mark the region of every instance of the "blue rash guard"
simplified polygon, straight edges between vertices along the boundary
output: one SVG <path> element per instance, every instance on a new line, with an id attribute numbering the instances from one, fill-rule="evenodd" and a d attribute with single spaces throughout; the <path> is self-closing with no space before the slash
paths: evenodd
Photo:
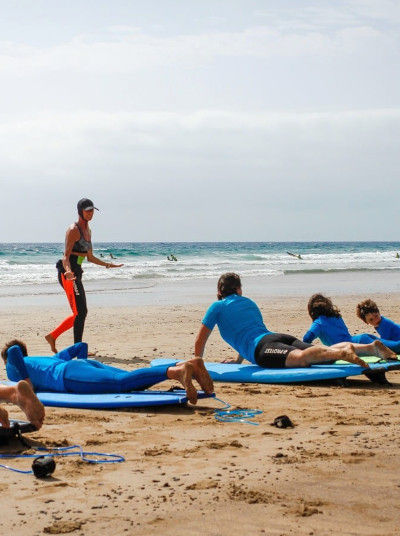
<path id="1" fill-rule="evenodd" d="M 33 385 L 35 391 L 46 391 L 67 392 L 81 394 L 122 393 L 144 389 L 167 379 L 167 371 L 170 365 L 163 365 L 127 371 L 110 366 L 94 360 L 87 360 L 87 353 L 88 349 L 86 343 L 79 342 L 51 357 L 24 357 L 19 346 L 12 346 L 7 351 L 6 373 L 9 379 L 16 382 L 29 378 Z"/>
<path id="2" fill-rule="evenodd" d="M 311 343 L 314 339 L 319 338 L 324 345 L 331 346 L 334 344 L 342 342 L 348 342 L 360 344 L 370 344 L 379 338 L 371 334 L 361 334 L 352 336 L 349 331 L 345 323 L 341 317 L 327 317 L 322 315 L 317 319 L 315 320 L 303 338 L 303 342 Z M 382 343 L 396 353 L 400 352 L 400 340 L 391 340 L 384 338 L 386 339 L 380 339 Z"/>
<path id="3" fill-rule="evenodd" d="M 381 316 L 381 320 L 379 324 L 376 328 L 376 330 L 380 336 L 380 337 L 384 339 L 388 339 L 394 341 L 400 341 L 400 325 L 385 317 Z"/>
<path id="4" fill-rule="evenodd" d="M 255 363 L 254 355 L 257 344 L 265 335 L 271 333 L 265 326 L 261 313 L 257 305 L 250 299 L 236 294 L 232 294 L 219 301 L 214 302 L 207 311 L 202 322 L 208 329 L 212 330 L 217 324 L 222 338 L 244 358 L 253 363 Z"/>
<path id="5" fill-rule="evenodd" d="M 51 357 L 24 357 L 19 346 L 13 346 L 7 350 L 7 359 L 6 370 L 8 378 L 12 381 L 19 381 L 23 379 L 29 378 L 33 385 L 35 390 L 42 391 L 50 391 L 65 392 L 64 380 L 65 370 L 68 362 L 74 358 L 83 359 L 87 358 L 87 343 L 75 343 L 77 344 L 63 350 Z"/>
<path id="6" fill-rule="evenodd" d="M 329 346 L 341 342 L 353 342 L 350 334 L 346 325 L 341 317 L 328 317 L 321 314 L 313 323 L 303 338 L 303 342 L 311 343 L 314 339 L 319 338 L 324 345 Z"/>

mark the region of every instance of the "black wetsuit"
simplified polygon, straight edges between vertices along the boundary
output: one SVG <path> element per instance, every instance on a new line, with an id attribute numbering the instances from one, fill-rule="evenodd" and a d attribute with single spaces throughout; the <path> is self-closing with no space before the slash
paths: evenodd
<path id="1" fill-rule="evenodd" d="M 65 319 L 51 334 L 55 340 L 62 333 L 69 329 L 73 326 L 74 338 L 74 343 L 81 342 L 83 335 L 85 321 L 87 314 L 87 308 L 85 291 L 82 282 L 82 277 L 83 271 L 81 265 L 84 258 L 75 254 L 70 254 L 69 259 L 70 267 L 75 276 L 75 280 L 69 280 L 64 277 L 65 271 L 61 258 L 56 265 L 58 272 L 58 279 L 60 284 L 65 291 L 71 307 L 73 315 Z M 92 249 L 92 243 L 84 238 L 82 231 L 77 222 L 76 225 L 80 233 L 80 239 L 74 243 L 72 251 L 75 253 L 86 253 Z"/>

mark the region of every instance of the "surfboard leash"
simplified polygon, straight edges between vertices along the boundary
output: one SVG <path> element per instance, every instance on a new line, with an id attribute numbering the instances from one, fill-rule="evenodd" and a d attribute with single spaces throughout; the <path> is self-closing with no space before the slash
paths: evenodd
<path id="1" fill-rule="evenodd" d="M 239 422 L 258 426 L 260 424 L 251 420 L 257 415 L 264 413 L 262 410 L 248 409 L 230 409 L 231 405 L 224 401 L 216 397 L 215 396 L 215 401 L 216 400 L 224 404 L 223 408 L 214 410 L 215 420 L 222 422 Z"/>
<path id="2" fill-rule="evenodd" d="M 34 447 L 28 443 L 18 428 L 17 433 L 18 438 L 25 447 L 32 449 L 37 452 L 33 454 L 0 454 L 0 459 L 33 458 L 32 470 L 22 470 L 0 463 L 0 467 L 17 473 L 26 474 L 35 474 L 36 477 L 43 478 L 49 476 L 54 472 L 56 466 L 54 458 L 59 457 L 79 456 L 82 461 L 93 464 L 116 463 L 120 463 L 125 462 L 125 458 L 121 455 L 115 454 L 95 452 L 84 451 L 80 445 L 75 445 L 63 447 Z M 97 456 L 100 458 L 91 458 Z"/>

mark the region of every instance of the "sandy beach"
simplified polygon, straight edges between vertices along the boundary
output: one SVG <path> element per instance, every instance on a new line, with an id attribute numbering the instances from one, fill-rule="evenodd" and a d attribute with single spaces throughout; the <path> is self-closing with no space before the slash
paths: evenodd
<path id="1" fill-rule="evenodd" d="M 45 480 L 1 470 L 2 513 L 0 524 L 3 534 L 28 535 L 56 534 L 93 535 L 103 534 L 170 535 L 206 534 L 212 536 L 252 534 L 269 535 L 389 535 L 400 534 L 398 523 L 398 506 L 400 499 L 400 474 L 398 468 L 400 373 L 392 372 L 388 376 L 393 383 L 389 388 L 374 385 L 366 379 L 351 380 L 345 388 L 334 385 L 292 385 L 286 386 L 231 384 L 216 384 L 216 395 L 236 408 L 260 409 L 264 412 L 254 419 L 259 425 L 217 422 L 212 411 L 221 403 L 210 399 L 199 401 L 198 406 L 116 411 L 91 411 L 48 408 L 45 424 L 41 430 L 28 436 L 33 443 L 43 445 L 80 445 L 89 450 L 122 454 L 126 463 L 111 465 L 88 465 L 77 459 L 59 459 L 53 478 Z M 100 360 L 126 369 L 145 366 L 156 357 L 188 358 L 192 355 L 194 339 L 206 305 L 199 303 L 144 306 L 90 306 L 85 332 L 90 349 L 96 351 Z M 66 306 L 32 306 L 28 308 L 14 307 L 0 310 L 0 333 L 2 342 L 18 336 L 26 341 L 31 355 L 49 354 L 43 335 L 67 314 Z M 269 329 L 302 336 L 310 323 L 306 313 L 306 297 L 275 297 L 257 299 Z M 364 295 L 339 295 L 336 301 L 352 333 L 364 332 L 365 328 L 354 312 L 357 303 Z M 385 316 L 400 322 L 400 294 L 379 294 L 374 296 Z M 207 346 L 206 360 L 217 361 L 234 354 L 214 331 Z M 279 430 L 270 424 L 277 415 L 288 414 L 295 424 L 293 429 Z M 71 344 L 72 335 L 68 332 L 59 339 L 60 348 Z M 29 468 L 29 460 L 11 460 L 10 466 Z M 10 416 L 23 418 L 23 414 L 9 405 Z M 20 446 L 13 442 L 0 452 L 9 452 Z M 161 385 L 168 388 L 172 381 Z"/>

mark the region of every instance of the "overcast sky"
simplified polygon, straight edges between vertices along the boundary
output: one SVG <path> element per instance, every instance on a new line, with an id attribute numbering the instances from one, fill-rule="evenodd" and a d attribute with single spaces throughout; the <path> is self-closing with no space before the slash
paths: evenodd
<path id="1" fill-rule="evenodd" d="M 400 240 L 400 2 L 396 0 L 145 0 L 0 0 L 0 241 L 63 241 L 66 228 L 75 218 L 77 199 L 90 196 L 99 208 L 92 225 L 94 241 L 345 240 Z"/>

